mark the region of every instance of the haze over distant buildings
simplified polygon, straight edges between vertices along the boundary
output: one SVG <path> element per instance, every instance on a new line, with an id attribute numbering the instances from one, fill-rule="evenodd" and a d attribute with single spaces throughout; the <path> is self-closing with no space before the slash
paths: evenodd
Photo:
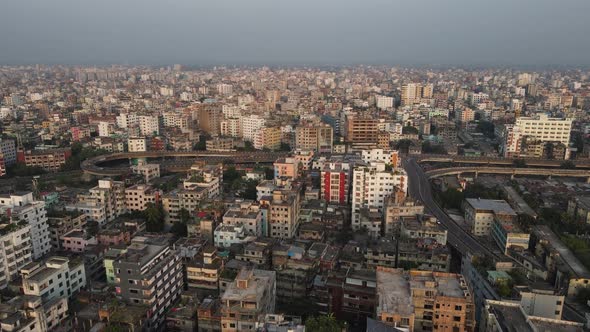
<path id="1" fill-rule="evenodd" d="M 586 17 L 590 9 L 590 2 L 586 0 L 565 0 L 558 3 L 550 0 L 488 1 L 451 0 L 399 1 L 372 0 L 362 1 L 309 0 L 291 1 L 262 0 L 238 1 L 188 0 L 166 1 L 144 0 L 119 1 L 109 0 L 91 2 L 68 0 L 42 1 L 3 0 L 0 12 L 1 64 L 41 63 L 90 64 L 120 63 L 161 64 L 181 63 L 193 65 L 234 64 L 351 64 L 355 63 L 417 65 L 569 65 L 580 66 L 589 65 L 590 44 L 586 42 L 590 24 Z"/>

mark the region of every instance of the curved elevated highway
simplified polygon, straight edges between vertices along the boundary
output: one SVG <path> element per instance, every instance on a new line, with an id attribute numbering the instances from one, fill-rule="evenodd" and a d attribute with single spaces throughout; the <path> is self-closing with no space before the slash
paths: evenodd
<path id="1" fill-rule="evenodd" d="M 466 164 L 491 165 L 513 165 L 515 159 L 523 159 L 521 158 L 508 158 L 484 156 L 480 157 L 472 157 L 453 155 L 421 154 L 419 155 L 409 155 L 408 157 L 419 163 L 430 162 Z M 560 167 L 564 160 L 554 160 L 535 158 L 523 158 L 527 166 L 540 167 Z M 590 168 L 590 160 L 571 160 L 577 168 Z"/>
<path id="2" fill-rule="evenodd" d="M 477 176 L 479 174 L 500 174 L 513 176 L 518 175 L 526 175 L 537 176 L 537 175 L 553 177 L 578 177 L 590 179 L 590 170 L 580 169 L 563 169 L 541 168 L 525 168 L 503 167 L 495 167 L 479 166 L 477 167 L 459 167 L 435 169 L 425 172 L 425 175 L 429 178 L 434 178 L 451 175 L 458 175 L 464 173 L 473 173 Z"/>
<path id="3" fill-rule="evenodd" d="M 214 163 L 230 161 L 236 164 L 265 164 L 272 163 L 279 158 L 285 157 L 289 154 L 285 152 L 218 152 L 196 151 L 187 152 L 165 151 L 149 151 L 147 152 L 139 152 L 117 153 L 103 155 L 88 159 L 81 163 L 81 167 L 84 173 L 101 176 L 115 176 L 125 174 L 129 172 L 129 167 L 119 168 L 103 168 L 99 164 L 119 160 L 126 160 L 138 158 L 173 158 L 177 157 L 184 158 L 190 158 L 198 160 L 202 160 L 210 163 Z M 175 171 L 185 170 L 190 168 L 191 163 L 179 161 L 177 165 L 173 165 L 168 167 Z"/>

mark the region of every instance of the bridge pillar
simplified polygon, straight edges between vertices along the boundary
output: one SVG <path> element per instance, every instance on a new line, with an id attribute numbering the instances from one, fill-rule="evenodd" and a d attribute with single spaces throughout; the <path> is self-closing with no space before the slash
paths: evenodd
<path id="1" fill-rule="evenodd" d="M 477 179 L 478 177 L 478 173 L 476 170 L 474 179 Z"/>
<path id="2" fill-rule="evenodd" d="M 586 181 L 586 183 L 590 183 L 590 177 L 588 177 Z"/>
<path id="3" fill-rule="evenodd" d="M 515 176 L 515 175 L 513 172 L 511 175 L 511 180 L 514 180 Z"/>

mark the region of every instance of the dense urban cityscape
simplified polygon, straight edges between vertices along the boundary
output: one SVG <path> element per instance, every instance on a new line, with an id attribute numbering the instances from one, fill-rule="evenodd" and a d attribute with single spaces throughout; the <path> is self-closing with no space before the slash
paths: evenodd
<path id="1" fill-rule="evenodd" d="M 0 325 L 2 331 L 426 331 L 585 331 L 590 324 L 590 121 L 590 71 L 578 69 L 528 71 L 504 68 L 409 68 L 381 66 L 307 67 L 194 67 L 22 65 L 0 67 Z"/>

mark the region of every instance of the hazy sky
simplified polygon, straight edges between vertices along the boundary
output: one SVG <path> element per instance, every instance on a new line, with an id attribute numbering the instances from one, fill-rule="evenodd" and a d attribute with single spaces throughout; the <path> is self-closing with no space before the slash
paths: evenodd
<path id="1" fill-rule="evenodd" d="M 96 64 L 116 63 L 167 64 L 178 63 L 199 65 L 220 64 L 366 64 L 516 65 L 590 65 L 590 0 L 310 0 L 0 0 L 0 64 L 33 63 Z"/>

